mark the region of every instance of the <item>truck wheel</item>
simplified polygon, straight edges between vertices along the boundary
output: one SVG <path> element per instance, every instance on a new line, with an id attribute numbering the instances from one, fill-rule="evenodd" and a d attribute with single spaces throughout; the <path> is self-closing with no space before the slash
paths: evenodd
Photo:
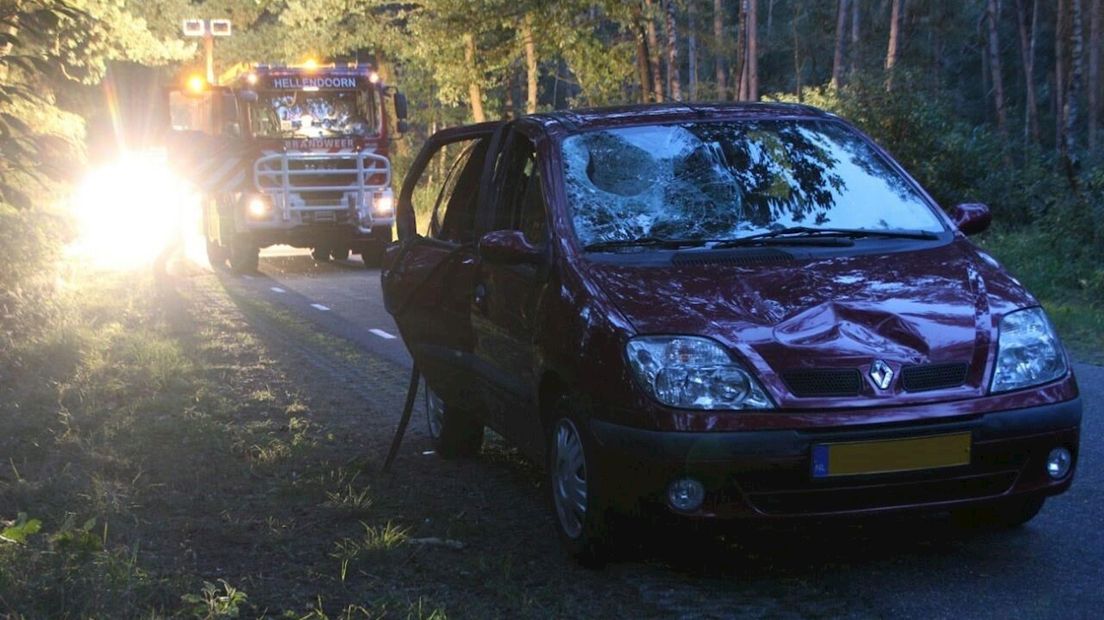
<path id="1" fill-rule="evenodd" d="M 962 509 L 955 511 L 952 515 L 954 522 L 961 527 L 972 529 L 988 529 L 995 530 L 1015 528 L 1025 524 L 1034 518 L 1041 510 L 1045 502 L 1045 497 L 1035 497 L 1026 499 L 1017 498 L 1001 500 L 989 505 Z"/>
<path id="2" fill-rule="evenodd" d="M 326 247 L 316 247 L 311 249 L 311 254 L 312 258 L 317 262 L 328 262 L 330 258 L 330 249 Z"/>
<path id="3" fill-rule="evenodd" d="M 244 240 L 235 240 L 231 246 L 229 259 L 232 270 L 237 273 L 251 273 L 257 271 L 259 260 L 259 248 L 251 242 Z"/>
<path id="4" fill-rule="evenodd" d="M 385 249 L 384 244 L 378 243 L 373 243 L 363 247 L 361 251 L 361 257 L 366 268 L 377 268 L 381 266 Z"/>
<path id="5" fill-rule="evenodd" d="M 453 406 L 448 405 L 426 385 L 425 390 L 425 406 L 428 429 L 434 449 L 438 455 L 445 459 L 465 458 L 475 456 L 482 446 L 484 425 L 470 414 Z"/>
<path id="6" fill-rule="evenodd" d="M 216 269 L 225 267 L 228 257 L 228 253 L 225 248 L 216 242 L 211 240 L 206 240 L 206 252 L 209 263 L 211 267 Z"/>
<path id="7" fill-rule="evenodd" d="M 612 515 L 606 504 L 607 483 L 602 477 L 600 466 L 596 461 L 594 445 L 586 430 L 572 412 L 568 398 L 562 398 L 555 406 L 547 439 L 547 473 L 555 526 L 562 544 L 569 555 L 583 566 L 594 568 L 604 566 L 614 547 L 608 523 Z"/>
<path id="8" fill-rule="evenodd" d="M 332 260 L 339 261 L 347 260 L 350 255 L 350 247 L 336 247 L 330 249 L 330 256 Z"/>

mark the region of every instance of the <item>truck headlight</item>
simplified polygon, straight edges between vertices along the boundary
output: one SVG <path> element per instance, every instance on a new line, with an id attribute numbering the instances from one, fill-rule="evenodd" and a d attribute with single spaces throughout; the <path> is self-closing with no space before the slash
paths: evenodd
<path id="1" fill-rule="evenodd" d="M 1000 323 L 997 355 L 990 392 L 994 393 L 1010 391 L 1050 382 L 1065 375 L 1068 371 L 1065 353 L 1042 308 L 1031 308 L 1010 313 L 1004 316 Z"/>
<path id="2" fill-rule="evenodd" d="M 251 218 L 256 219 L 264 219 L 269 217 L 272 206 L 270 201 L 267 197 L 260 195 L 252 195 L 246 201 L 246 211 Z"/>
<path id="3" fill-rule="evenodd" d="M 373 213 L 378 216 L 388 217 L 392 215 L 394 210 L 394 200 L 392 192 L 389 190 L 375 193 L 373 197 Z"/>
<path id="4" fill-rule="evenodd" d="M 724 348 L 710 339 L 690 336 L 645 336 L 631 339 L 626 346 L 627 357 L 638 383 L 659 402 L 672 407 L 692 409 L 767 409 L 774 405 L 752 375 L 732 358 Z"/>

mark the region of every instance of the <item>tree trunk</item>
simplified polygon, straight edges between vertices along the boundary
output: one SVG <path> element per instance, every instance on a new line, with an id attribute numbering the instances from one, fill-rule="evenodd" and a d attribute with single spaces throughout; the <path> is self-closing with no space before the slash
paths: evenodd
<path id="1" fill-rule="evenodd" d="M 758 37 L 758 0 L 748 0 L 747 31 L 748 50 L 747 54 L 748 100 L 753 101 L 759 101 L 758 56 L 759 52 Z"/>
<path id="2" fill-rule="evenodd" d="M 853 77 L 859 72 L 861 59 L 860 54 L 860 45 L 861 35 L 860 31 L 861 23 L 861 10 L 860 5 L 863 0 L 851 0 L 851 38 L 850 61 L 850 71 Z"/>
<path id="3" fill-rule="evenodd" d="M 800 40 L 798 27 L 798 23 L 801 16 L 802 7 L 801 3 L 794 3 L 794 15 L 791 24 L 793 43 L 793 54 L 795 81 L 795 91 L 799 102 L 803 100 L 802 87 L 802 72 L 803 64 L 801 56 Z"/>
<path id="4" fill-rule="evenodd" d="M 647 103 L 652 95 L 652 91 L 650 57 L 646 39 L 645 27 L 641 24 L 637 30 L 636 37 L 637 70 L 641 88 L 641 103 Z"/>
<path id="5" fill-rule="evenodd" d="M 1068 0 L 1058 0 L 1056 24 L 1055 29 L 1055 86 L 1054 90 L 1055 130 L 1055 147 L 1060 157 L 1065 155 L 1065 138 L 1064 134 L 1065 120 L 1065 98 L 1067 66 L 1065 56 L 1067 45 L 1068 32 L 1067 28 Z"/>
<path id="6" fill-rule="evenodd" d="M 842 82 L 844 59 L 844 50 L 846 35 L 847 21 L 849 5 L 848 0 L 838 0 L 837 15 L 837 23 L 835 45 L 832 74 L 830 85 L 832 89 L 837 89 L 841 86 Z"/>
<path id="7" fill-rule="evenodd" d="M 659 48 L 657 30 L 655 24 L 655 9 L 653 0 L 644 0 L 645 9 L 644 13 L 646 28 L 648 46 L 650 55 L 649 62 L 652 74 L 651 78 L 653 86 L 655 102 L 664 102 L 663 83 L 659 62 L 658 53 Z"/>
<path id="8" fill-rule="evenodd" d="M 1025 113 L 1024 140 L 1025 144 L 1030 142 L 1039 143 L 1039 132 L 1034 67 L 1038 20 L 1039 0 L 1035 0 L 1029 30 L 1024 0 L 1016 0 L 1018 29 L 1025 85 Z"/>
<path id="9" fill-rule="evenodd" d="M 736 100 L 741 101 L 746 100 L 747 92 L 746 70 L 747 46 L 746 34 L 747 30 L 747 21 L 746 0 L 739 0 L 737 39 L 736 53 L 737 53 L 735 69 L 736 69 L 735 81 L 736 91 Z"/>
<path id="10" fill-rule="evenodd" d="M 998 27 L 999 21 L 999 11 L 997 0 L 987 0 L 987 8 L 986 13 L 988 33 L 989 64 L 993 82 L 993 93 L 996 119 L 998 130 L 1003 140 L 1007 143 L 1007 120 L 1000 54 L 1000 47 Z"/>
<path id="11" fill-rule="evenodd" d="M 665 0 L 665 27 L 667 38 L 667 48 L 666 52 L 668 87 L 669 98 L 675 101 L 682 101 L 680 78 L 680 71 L 678 61 L 678 50 L 676 8 L 674 0 Z"/>
<path id="12" fill-rule="evenodd" d="M 698 61 L 697 38 L 697 0 L 687 0 L 687 16 L 688 70 L 689 98 L 692 102 L 698 100 Z"/>
<path id="13" fill-rule="evenodd" d="M 514 62 L 505 69 L 504 96 L 502 118 L 508 120 L 516 118 L 517 107 L 514 96 L 515 81 L 517 78 L 516 74 L 519 69 Z"/>
<path id="14" fill-rule="evenodd" d="M 725 52 L 727 48 L 724 33 L 724 5 L 723 0 L 714 0 L 713 17 L 713 28 L 717 98 L 722 101 L 728 100 L 728 89 L 726 81 L 726 73 Z"/>
<path id="15" fill-rule="evenodd" d="M 1102 0 L 1092 0 L 1090 20 L 1090 37 L 1088 71 L 1088 104 L 1089 108 L 1088 135 L 1089 151 L 1095 153 L 1098 142 L 1100 102 L 1100 70 L 1101 38 L 1104 34 L 1101 30 L 1102 26 Z"/>
<path id="16" fill-rule="evenodd" d="M 527 91 L 526 112 L 531 115 L 537 111 L 538 99 L 538 67 L 533 30 L 533 20 L 531 14 L 526 14 L 523 23 L 523 36 L 526 60 L 527 76 Z"/>
<path id="17" fill-rule="evenodd" d="M 886 57 L 884 66 L 886 74 L 885 84 L 887 91 L 892 91 L 893 85 L 893 73 L 897 63 L 899 55 L 899 51 L 900 25 L 903 0 L 891 0 L 892 4 L 890 24 L 889 38 Z"/>
<path id="18" fill-rule="evenodd" d="M 463 38 L 465 46 L 465 58 L 466 68 L 470 71 L 471 75 L 469 83 L 469 94 L 474 122 L 478 123 L 485 122 L 486 118 L 484 111 L 482 99 L 482 88 L 477 78 L 476 57 L 476 47 L 474 37 L 471 33 L 464 33 Z"/>
<path id="19" fill-rule="evenodd" d="M 1077 144 L 1075 130 L 1079 113 L 1079 94 L 1082 87 L 1083 65 L 1083 21 L 1082 0 L 1070 0 L 1071 18 L 1070 76 L 1068 82 L 1064 108 L 1065 124 L 1064 128 L 1065 140 L 1063 157 L 1066 168 L 1066 173 L 1072 188 L 1077 190 Z"/>

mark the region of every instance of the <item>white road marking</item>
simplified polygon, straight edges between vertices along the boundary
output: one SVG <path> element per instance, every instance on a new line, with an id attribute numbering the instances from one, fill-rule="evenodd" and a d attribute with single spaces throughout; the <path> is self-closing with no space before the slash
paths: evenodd
<path id="1" fill-rule="evenodd" d="M 328 311 L 331 309 L 321 304 L 312 303 L 311 306 L 316 309 L 320 311 Z"/>
<path id="2" fill-rule="evenodd" d="M 279 287 L 271 287 L 271 291 L 278 293 L 286 293 L 285 289 L 283 289 Z"/>
<path id="3" fill-rule="evenodd" d="M 253 276 L 242 274 L 242 276 L 241 277 L 245 279 L 250 280 L 254 279 Z"/>
<path id="4" fill-rule="evenodd" d="M 388 340 L 397 338 L 396 336 L 389 333 L 383 330 L 374 328 L 369 330 L 370 332 L 379 337 Z"/>

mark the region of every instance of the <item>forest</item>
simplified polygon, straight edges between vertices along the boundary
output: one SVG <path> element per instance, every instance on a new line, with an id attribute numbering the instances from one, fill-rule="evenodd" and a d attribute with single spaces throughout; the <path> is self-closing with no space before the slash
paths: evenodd
<path id="1" fill-rule="evenodd" d="M 72 234 L 60 205 L 87 156 L 86 128 L 102 122 L 110 109 L 103 78 L 136 66 L 151 67 L 164 83 L 203 63 L 201 49 L 179 33 L 182 19 L 224 17 L 234 23 L 234 36 L 219 41 L 215 61 L 220 72 L 244 62 L 297 63 L 308 57 L 373 63 L 413 101 L 415 130 L 402 139 L 398 151 L 409 158 L 424 136 L 446 126 L 560 108 L 641 102 L 782 100 L 803 102 L 833 111 L 857 124 L 890 150 L 944 206 L 973 200 L 990 204 L 998 226 L 984 241 L 1052 305 L 1060 323 L 1065 305 L 1071 318 L 1099 309 L 1104 283 L 1099 255 L 1104 246 L 1104 165 L 1100 147 L 1104 95 L 1101 72 L 1102 0 L 639 0 L 430 0 L 402 3 L 379 0 L 4 0 L 0 5 L 0 236 L 10 260 L 0 276 L 0 302 L 13 319 L 34 295 L 48 295 L 50 259 Z"/>
<path id="2" fill-rule="evenodd" d="M 410 124 L 390 148 L 396 188 L 427 137 L 447 127 L 571 108 L 689 102 L 801 102 L 851 121 L 893 155 L 945 209 L 964 203 L 987 203 L 993 226 L 970 240 L 1006 266 L 1037 297 L 1071 353 L 1091 417 L 1104 345 L 1104 0 L 0 0 L 0 422 L 0 617 L 375 618 L 680 616 L 911 617 L 868 605 L 879 596 L 896 606 L 927 598 L 937 610 L 913 616 L 963 615 L 959 604 L 1029 616 L 1093 606 L 1092 571 L 1051 570 L 1069 557 L 1053 540 L 1084 550 L 1093 544 L 1093 477 L 1080 485 L 1089 492 L 1025 535 L 988 534 L 971 540 L 893 522 L 884 535 L 816 529 L 808 538 L 780 529 L 747 547 L 695 546 L 672 567 L 648 560 L 603 573 L 582 570 L 562 559 L 535 488 L 547 483 L 536 465 L 490 433 L 479 460 L 439 464 L 421 436 L 408 439 L 399 474 L 379 471 L 408 384 L 409 369 L 376 355 L 384 346 L 408 354 L 402 339 L 365 322 L 365 340 L 381 349 L 357 348 L 335 302 L 299 294 L 271 271 L 240 275 L 185 260 L 176 274 L 143 265 L 101 270 L 77 250 L 88 211 L 79 189 L 112 161 L 165 153 L 169 128 L 159 111 L 168 89 L 207 69 L 204 46 L 181 32 L 184 19 L 228 19 L 234 32 L 214 43 L 214 76 L 240 74 L 249 64 L 366 63 L 410 100 Z M 323 286 L 364 322 L 367 295 L 380 293 L 378 272 L 326 254 L 321 261 L 303 253 L 294 275 L 294 282 Z M 147 236 L 181 189 L 170 180 L 118 226 Z M 150 167 L 98 181 L 105 195 Z M 620 169 L 636 169 L 646 151 L 621 148 Z M 1091 434 L 1086 422 L 1082 464 L 1100 463 Z M 746 180 L 761 210 L 772 188 Z M 683 538 L 670 536 L 671 557 L 681 558 Z M 723 232 L 733 225 L 695 218 Z M 824 168 L 809 157 L 807 176 Z M 590 228 L 622 223 L 610 216 Z"/>

